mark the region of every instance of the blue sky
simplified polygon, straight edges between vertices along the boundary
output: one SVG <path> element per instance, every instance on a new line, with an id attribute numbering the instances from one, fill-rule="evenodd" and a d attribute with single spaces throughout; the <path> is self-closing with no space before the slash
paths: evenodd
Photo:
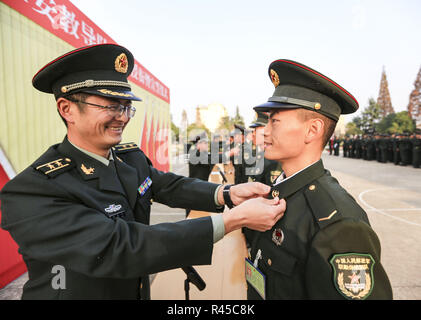
<path id="1" fill-rule="evenodd" d="M 393 106 L 396 112 L 406 110 L 416 76 L 421 66 L 421 0 L 393 1 L 389 0 L 307 1 L 236 1 L 197 1 L 70 0 L 84 13 L 118 43 L 131 50 L 136 59 L 170 88 L 171 100 L 171 112 L 176 125 L 180 124 L 182 110 L 186 109 L 190 123 L 194 120 L 196 106 L 217 102 L 223 104 L 232 116 L 237 105 L 248 124 L 254 117 L 253 106 L 265 102 L 272 94 L 274 89 L 267 74 L 267 68 L 273 60 L 284 58 L 298 61 L 326 75 L 341 85 L 355 96 L 363 109 L 371 96 L 377 99 L 383 66 L 386 71 Z M 350 121 L 358 112 L 345 118 Z"/>

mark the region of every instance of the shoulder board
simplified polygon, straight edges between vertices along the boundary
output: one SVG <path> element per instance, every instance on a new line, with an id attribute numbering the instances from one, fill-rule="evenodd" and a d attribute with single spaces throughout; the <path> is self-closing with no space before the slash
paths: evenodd
<path id="1" fill-rule="evenodd" d="M 304 192 L 304 194 L 311 209 L 316 223 L 317 222 L 321 229 L 336 221 L 341 218 L 341 214 L 336 207 L 335 203 L 333 199 L 326 189 L 316 180 L 307 186 Z"/>
<path id="2" fill-rule="evenodd" d="M 36 163 L 32 165 L 34 169 L 41 172 L 49 177 L 54 177 L 74 167 L 75 163 L 69 158 L 65 157 L 60 157 L 50 161 L 42 163 Z"/>
<path id="3" fill-rule="evenodd" d="M 140 149 L 138 145 L 132 142 L 128 143 L 125 143 L 114 146 L 114 151 L 117 153 L 123 153 L 135 151 L 140 151 Z"/>

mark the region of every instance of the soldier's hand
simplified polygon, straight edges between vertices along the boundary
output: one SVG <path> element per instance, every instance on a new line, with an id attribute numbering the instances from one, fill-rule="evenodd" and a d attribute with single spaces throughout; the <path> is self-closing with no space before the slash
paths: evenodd
<path id="1" fill-rule="evenodd" d="M 235 206 L 239 205 L 246 200 L 259 197 L 267 197 L 271 189 L 270 186 L 263 184 L 259 182 L 251 182 L 235 185 L 230 188 L 230 194 L 231 200 Z"/>
<path id="2" fill-rule="evenodd" d="M 276 222 L 282 217 L 286 209 L 286 203 L 284 199 L 280 199 L 276 197 L 275 199 L 256 198 L 245 201 L 240 205 L 230 210 L 223 213 L 223 216 L 226 234 L 241 227 L 247 227 L 251 229 L 263 232 L 271 229 Z"/>

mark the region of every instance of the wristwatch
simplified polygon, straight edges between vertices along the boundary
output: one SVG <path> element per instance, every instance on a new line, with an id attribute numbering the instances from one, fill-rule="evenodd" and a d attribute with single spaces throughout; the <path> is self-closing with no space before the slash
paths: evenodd
<path id="1" fill-rule="evenodd" d="M 233 186 L 229 184 L 230 185 L 225 185 L 223 191 L 223 198 L 226 206 L 231 209 L 232 207 L 233 209 L 234 205 L 231 199 L 230 194 L 230 188 Z"/>

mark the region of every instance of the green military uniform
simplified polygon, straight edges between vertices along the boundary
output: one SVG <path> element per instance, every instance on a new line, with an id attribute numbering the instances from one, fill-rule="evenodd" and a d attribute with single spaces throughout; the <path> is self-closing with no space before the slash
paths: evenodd
<path id="1" fill-rule="evenodd" d="M 217 211 L 223 209 L 216 207 L 214 196 L 218 185 L 156 170 L 141 150 L 133 143 L 117 145 L 111 150 L 109 160 L 76 147 L 66 137 L 62 143 L 53 145 L 31 165 L 6 184 L 1 193 L 2 228 L 8 231 L 16 242 L 27 266 L 29 279 L 24 285 L 22 299 L 149 299 L 149 274 L 179 267 L 210 263 L 214 239 L 213 220 L 209 217 L 168 224 L 149 225 L 150 211 L 152 199 L 172 207 L 191 207 L 198 210 Z M 88 93 L 116 99 L 139 100 L 130 90 L 127 78 L 134 66 L 133 56 L 126 48 L 112 44 L 90 46 L 74 50 L 54 60 L 39 71 L 33 79 L 33 85 L 41 91 L 54 94 L 56 99 L 80 92 Z M 52 285 L 56 266 L 63 267 L 65 283 L 59 286 Z"/>
<path id="2" fill-rule="evenodd" d="M 245 173 L 246 166 L 245 163 L 245 157 L 251 157 L 251 145 L 245 146 L 244 140 L 242 143 L 236 142 L 231 143 L 231 148 L 239 148 L 239 155 L 233 155 L 230 159 L 233 165 L 234 169 L 234 183 L 237 184 L 245 183 L 248 179 Z M 237 129 L 232 132 L 232 136 L 240 134 L 244 137 L 245 128 L 241 125 L 235 124 L 235 129 Z"/>
<path id="3" fill-rule="evenodd" d="M 392 299 L 392 293 L 389 281 L 380 261 L 380 243 L 375 233 L 371 228 L 366 214 L 356 202 L 323 167 L 323 162 L 321 160 L 288 179 L 272 187 L 272 195 L 286 199 L 287 209 L 283 218 L 279 220 L 271 230 L 263 233 L 253 232 L 248 241 L 252 243 L 251 260 L 253 262 L 259 250 L 258 267 L 266 277 L 266 299 L 339 299 L 343 298 L 360 299 L 370 298 L 375 299 Z M 260 294 L 249 284 L 248 289 L 248 299 L 261 299 Z M 353 274 L 360 279 L 359 286 L 353 286 L 349 279 Z M 342 263 L 335 260 L 346 261 Z"/>
<path id="4" fill-rule="evenodd" d="M 216 185 L 155 170 L 148 159 L 135 144 L 117 146 L 113 153 L 114 160 L 107 166 L 78 150 L 66 138 L 62 143 L 51 147 L 29 167 L 5 185 L 1 193 L 2 217 L 2 227 L 10 233 L 18 245 L 29 272 L 29 279 L 23 290 L 23 299 L 132 299 L 149 297 L 148 274 L 182 266 L 210 263 L 212 251 L 212 222 L 206 219 L 200 221 L 190 220 L 174 224 L 163 224 L 148 226 L 152 199 L 172 207 L 185 208 L 193 203 L 196 210 L 215 211 L 216 207 L 212 196 Z M 50 285 L 53 277 L 52 269 L 55 264 L 64 266 L 66 273 L 66 289 L 56 290 Z M 141 280 L 143 292 L 139 292 Z"/>
<path id="5" fill-rule="evenodd" d="M 272 185 L 275 180 L 279 177 L 282 172 L 281 164 L 277 161 L 264 158 L 264 150 L 260 143 L 257 145 L 253 145 L 253 158 L 255 161 L 248 165 L 246 172 L 249 181 L 255 181 L 263 183 L 267 185 Z M 268 114 L 261 112 L 257 112 L 257 118 L 249 127 L 253 129 L 263 127 L 267 124 L 268 120 Z"/>
<path id="6" fill-rule="evenodd" d="M 411 139 L 412 149 L 412 153 L 413 155 L 412 160 L 412 164 L 414 168 L 419 168 L 421 164 L 421 129 L 416 129 L 415 136 Z"/>
<path id="7" fill-rule="evenodd" d="M 248 299 L 392 299 L 392 292 L 390 283 L 380 261 L 380 242 L 370 225 L 366 213 L 348 193 L 338 183 L 323 166 L 322 159 L 286 178 L 283 174 L 276 182 L 271 191 L 271 197 L 286 198 L 287 208 L 284 215 L 268 232 L 246 232 L 251 248 L 250 256 L 246 263 L 246 278 L 248 282 Z M 336 121 L 341 113 L 352 113 L 359 107 L 354 97 L 333 81 L 308 67 L 290 60 L 277 60 L 269 66 L 269 75 L 276 88 L 274 93 L 267 103 L 255 107 L 255 111 L 265 111 L 300 108 L 311 110 L 322 114 Z"/>
<path id="8" fill-rule="evenodd" d="M 396 166 L 397 165 L 399 164 L 401 160 L 399 147 L 399 143 L 401 138 L 400 134 L 395 134 L 393 138 L 392 138 L 393 156 L 393 162 Z"/>
<path id="9" fill-rule="evenodd" d="M 401 165 L 405 166 L 411 164 L 412 164 L 412 147 L 411 142 L 409 138 L 409 134 L 405 133 L 406 134 L 403 134 L 401 139 L 400 139 L 398 144 L 399 148 L 401 161 Z"/>

